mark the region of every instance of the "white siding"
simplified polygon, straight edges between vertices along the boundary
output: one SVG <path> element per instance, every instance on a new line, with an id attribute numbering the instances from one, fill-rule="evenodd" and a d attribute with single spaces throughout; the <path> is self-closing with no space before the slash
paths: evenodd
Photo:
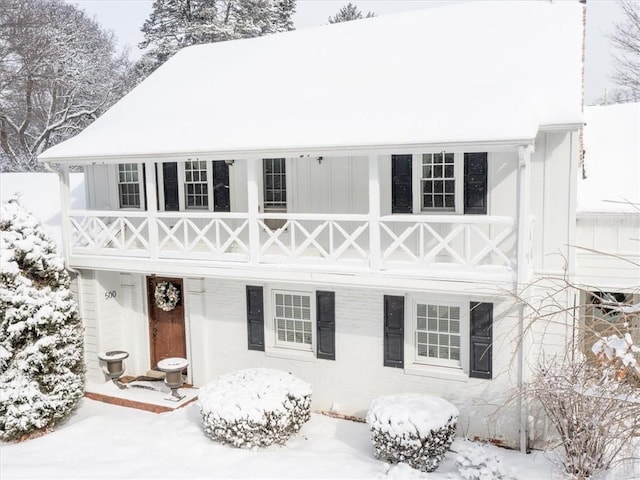
<path id="1" fill-rule="evenodd" d="M 85 182 L 87 194 L 86 204 L 88 209 L 101 210 L 113 210 L 118 209 L 117 196 L 117 181 L 116 170 L 117 166 L 113 165 L 91 165 L 85 167 Z"/>
<path id="2" fill-rule="evenodd" d="M 576 245 L 583 248 L 576 248 L 577 262 L 577 283 L 595 287 L 599 290 L 616 289 L 628 290 L 637 289 L 640 284 L 640 231 L 640 214 L 584 214 L 578 216 Z"/>
<path id="3" fill-rule="evenodd" d="M 575 147 L 575 132 L 554 132 L 540 133 L 536 139 L 535 152 L 531 158 L 531 190 L 530 194 L 531 212 L 534 217 L 533 232 L 533 270 L 540 274 L 561 273 L 569 257 L 568 247 L 573 227 L 572 222 L 575 215 L 575 206 L 571 196 L 575 192 L 570 192 L 572 162 L 577 162 Z"/>

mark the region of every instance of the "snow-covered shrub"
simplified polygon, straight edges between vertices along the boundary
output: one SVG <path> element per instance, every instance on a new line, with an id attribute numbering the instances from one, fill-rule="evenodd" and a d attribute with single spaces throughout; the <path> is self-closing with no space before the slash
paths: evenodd
<path id="1" fill-rule="evenodd" d="M 406 393 L 379 397 L 373 400 L 368 411 L 366 420 L 371 430 L 371 436 L 375 454 L 378 459 L 392 463 L 406 463 L 418 470 L 430 472 L 436 469 L 453 442 L 459 413 L 456 407 L 442 398 L 426 395 Z"/>
<path id="2" fill-rule="evenodd" d="M 23 208 L 15 198 L 2 205 L 0 220 L 0 440 L 19 440 L 49 429 L 70 414 L 84 392 L 83 331 L 76 304 L 69 288 L 70 279 L 56 250 L 54 242 L 43 232 L 39 221 Z"/>
<path id="3" fill-rule="evenodd" d="M 199 395 L 199 401 L 204 429 L 207 436 L 215 440 L 242 448 L 262 447 L 274 444 L 283 444 L 310 419 L 311 385 L 288 373 L 270 369 L 257 368 L 238 371 L 222 376 L 206 385 Z"/>
<path id="4" fill-rule="evenodd" d="M 603 337 L 594 343 L 592 350 L 599 364 L 619 381 L 626 381 L 640 387 L 640 346 L 636 345 L 633 340 L 629 332 L 619 335 L 616 334 Z"/>
<path id="5" fill-rule="evenodd" d="M 587 479 L 600 472 L 608 469 L 621 459 L 619 453 L 640 439 L 640 390 L 632 384 L 621 380 L 584 358 L 575 355 L 565 358 L 547 359 L 532 380 L 525 388 L 525 392 L 531 400 L 540 405 L 558 432 L 564 452 L 563 464 L 568 474 L 577 479 Z"/>
<path id="6" fill-rule="evenodd" d="M 499 480 L 512 478 L 504 472 L 500 459 L 497 455 L 489 453 L 486 447 L 480 444 L 468 442 L 460 451 L 456 459 L 456 465 L 460 474 L 464 480 Z"/>

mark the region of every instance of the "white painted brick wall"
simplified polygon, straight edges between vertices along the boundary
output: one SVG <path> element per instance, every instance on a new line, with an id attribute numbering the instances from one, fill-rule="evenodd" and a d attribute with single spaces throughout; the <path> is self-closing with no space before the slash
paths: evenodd
<path id="1" fill-rule="evenodd" d="M 289 371 L 313 385 L 313 409 L 328 410 L 332 407 L 341 413 L 363 417 L 372 398 L 384 394 L 410 391 L 437 395 L 447 399 L 461 409 L 460 432 L 465 435 L 500 439 L 513 445 L 517 437 L 517 415 L 511 410 L 493 419 L 497 405 L 506 400 L 512 393 L 510 389 L 515 384 L 516 360 L 512 350 L 506 347 L 516 331 L 517 321 L 513 316 L 506 315 L 507 302 L 496 304 L 494 330 L 494 379 L 490 381 L 463 377 L 461 381 L 448 379 L 446 374 L 427 376 L 407 374 L 404 369 L 383 367 L 383 295 L 389 292 L 351 288 L 335 289 L 325 285 L 317 288 L 336 291 L 336 360 L 305 360 L 275 357 L 263 352 L 249 351 L 247 345 L 245 294 L 245 282 L 208 279 L 204 282 L 204 301 L 200 312 L 190 318 L 191 330 L 190 345 L 193 380 L 196 385 L 202 385 L 219 375 L 243 368 L 260 367 L 274 368 Z M 463 301 L 481 300 L 462 296 Z M 265 303 L 268 296 L 265 288 Z"/>

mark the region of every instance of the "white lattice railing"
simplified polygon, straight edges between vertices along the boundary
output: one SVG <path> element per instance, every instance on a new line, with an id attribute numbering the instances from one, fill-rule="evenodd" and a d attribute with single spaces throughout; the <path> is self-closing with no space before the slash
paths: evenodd
<path id="1" fill-rule="evenodd" d="M 158 227 L 158 257 L 163 258 L 199 258 L 217 260 L 222 259 L 240 261 L 247 261 L 249 257 L 249 246 L 248 221 L 246 213 L 176 212 L 174 213 L 158 213 L 156 220 Z"/>
<path id="2" fill-rule="evenodd" d="M 107 254 L 130 256 L 147 256 L 149 252 L 149 218 L 145 212 L 128 212 L 123 216 L 123 212 L 103 211 L 72 211 L 69 216 L 70 238 L 72 252 L 79 253 Z"/>
<path id="3" fill-rule="evenodd" d="M 326 262 L 349 261 L 367 261 L 369 257 L 369 238 L 368 234 L 369 224 L 367 215 L 337 214 L 262 214 L 258 216 L 260 247 L 260 259 L 267 261 L 322 261 Z"/>
<path id="4" fill-rule="evenodd" d="M 72 255 L 99 255 L 130 256 L 154 259 L 191 259 L 235 262 L 346 265 L 387 270 L 443 265 L 472 269 L 488 266 L 515 269 L 517 244 L 517 226 L 514 218 L 489 216 L 419 215 L 395 215 L 373 220 L 367 214 L 258 214 L 253 225 L 246 213 L 191 212 L 160 212 L 150 215 L 145 212 L 117 211 L 72 211 L 69 218 Z"/>
<path id="5" fill-rule="evenodd" d="M 425 215 L 394 215 L 381 218 L 381 267 L 386 268 L 402 264 L 410 264 L 416 266 L 443 264 L 457 265 L 469 268 L 488 265 L 509 268 L 513 268 L 516 261 L 516 241 L 517 227 L 514 219 L 510 217 L 479 216 Z"/>

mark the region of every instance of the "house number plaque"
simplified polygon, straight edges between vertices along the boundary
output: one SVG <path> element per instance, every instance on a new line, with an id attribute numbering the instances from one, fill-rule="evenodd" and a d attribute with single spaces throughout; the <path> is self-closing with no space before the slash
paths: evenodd
<path id="1" fill-rule="evenodd" d="M 114 290 L 106 292 L 105 292 L 104 296 L 105 300 L 114 299 L 116 298 L 117 294 L 118 293 Z"/>

